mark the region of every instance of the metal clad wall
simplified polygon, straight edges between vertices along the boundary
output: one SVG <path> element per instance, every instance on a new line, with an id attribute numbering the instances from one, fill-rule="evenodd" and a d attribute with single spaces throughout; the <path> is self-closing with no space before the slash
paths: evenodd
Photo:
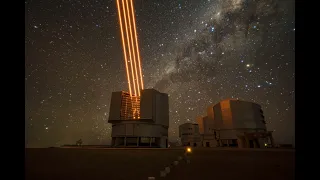
<path id="1" fill-rule="evenodd" d="M 162 95 L 162 112 L 163 122 L 164 120 L 163 124 L 167 126 L 169 126 L 169 98 L 167 94 L 162 93 L 161 95 Z"/>
<path id="2" fill-rule="evenodd" d="M 223 129 L 224 127 L 223 128 L 222 116 L 220 103 L 219 103 L 215 105 L 214 108 L 214 127 L 217 129 Z"/>
<path id="3" fill-rule="evenodd" d="M 237 139 L 237 131 L 235 130 L 230 129 L 232 130 L 223 130 L 219 132 L 220 138 L 221 139 Z"/>
<path id="4" fill-rule="evenodd" d="M 209 116 L 205 116 L 204 119 L 204 123 L 205 133 L 207 134 L 211 134 L 213 133 L 214 125 L 214 120 L 210 118 L 207 117 Z"/>
<path id="5" fill-rule="evenodd" d="M 214 119 L 214 111 L 213 107 L 215 106 L 211 105 L 207 108 L 207 117 L 211 120 L 213 121 Z"/>
<path id="6" fill-rule="evenodd" d="M 231 109 L 230 104 L 230 100 L 220 101 L 222 116 L 224 129 L 231 129 L 233 128 L 232 117 Z"/>
<path id="7" fill-rule="evenodd" d="M 145 137 L 158 137 L 167 136 L 168 130 L 168 129 L 163 127 L 160 125 L 155 125 L 150 123 L 146 124 L 142 123 L 131 123 L 119 124 L 120 123 L 113 125 L 112 130 L 112 135 L 113 137 L 118 136 L 126 136 Z"/>
<path id="8" fill-rule="evenodd" d="M 169 111 L 168 102 L 168 98 L 167 94 L 161 93 L 157 93 L 156 96 L 156 105 L 157 103 L 156 110 L 156 123 L 159 124 L 167 126 L 169 126 Z"/>
<path id="9" fill-rule="evenodd" d="M 120 125 L 116 125 L 112 127 L 112 136 L 125 136 L 126 134 L 125 128 L 125 124 L 118 124 Z"/>
<path id="10" fill-rule="evenodd" d="M 252 106 L 254 114 L 254 118 L 256 123 L 256 127 L 258 128 L 262 128 L 266 129 L 266 126 L 263 121 L 264 121 L 263 112 L 262 110 L 260 105 L 252 103 Z M 261 110 L 262 112 L 260 112 Z"/>
<path id="11" fill-rule="evenodd" d="M 158 94 L 158 93 L 154 95 L 155 97 L 156 108 L 155 111 L 155 121 L 157 124 L 161 124 L 163 123 L 162 121 L 163 119 L 161 117 L 161 111 L 162 107 L 161 94 Z"/>
<path id="12" fill-rule="evenodd" d="M 135 124 L 134 129 L 134 134 L 135 136 L 146 137 L 161 137 L 160 135 L 161 131 L 160 131 L 158 126 L 154 126 L 153 124 Z"/>
<path id="13" fill-rule="evenodd" d="M 202 135 L 204 132 L 204 126 L 203 121 L 203 117 L 198 117 L 197 120 L 197 122 L 199 126 L 199 131 Z"/>
<path id="14" fill-rule="evenodd" d="M 251 128 L 255 129 L 256 127 L 256 123 L 254 119 L 254 115 L 251 102 L 239 101 L 231 101 L 231 107 L 233 115 L 233 118 L 234 128 Z"/>
<path id="15" fill-rule="evenodd" d="M 157 105 L 157 98 L 156 94 L 157 96 L 157 91 L 156 91 L 152 89 L 150 90 L 149 90 L 152 96 L 152 117 L 154 122 L 157 123 L 157 114 L 156 116 L 157 109 L 159 105 L 158 103 Z"/>
<path id="16" fill-rule="evenodd" d="M 153 133 L 154 129 L 150 126 L 143 124 L 135 124 L 134 127 L 134 135 L 137 136 L 146 136 L 148 137 L 153 135 Z"/>
<path id="17" fill-rule="evenodd" d="M 194 124 L 193 126 L 194 130 L 194 133 L 198 135 L 200 134 L 199 129 L 199 125 L 198 124 Z"/>
<path id="18" fill-rule="evenodd" d="M 121 103 L 121 96 L 122 92 L 112 92 L 110 107 L 109 114 L 109 120 L 120 120 Z"/>
<path id="19" fill-rule="evenodd" d="M 142 90 L 141 97 L 141 103 L 140 107 L 141 115 L 141 119 L 152 119 L 153 117 L 152 118 L 153 108 L 153 95 L 151 91 L 147 90 Z"/>
<path id="20" fill-rule="evenodd" d="M 133 124 L 126 124 L 126 135 L 129 136 L 133 136 L 134 134 L 133 128 Z"/>

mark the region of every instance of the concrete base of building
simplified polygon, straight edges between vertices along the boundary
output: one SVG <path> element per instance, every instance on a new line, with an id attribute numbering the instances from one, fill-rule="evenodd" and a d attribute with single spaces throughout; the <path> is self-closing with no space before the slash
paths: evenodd
<path id="1" fill-rule="evenodd" d="M 167 148 L 168 146 L 168 142 L 167 137 L 133 137 L 129 136 L 131 137 L 112 137 L 112 147 L 148 147 L 163 148 Z"/>
<path id="2" fill-rule="evenodd" d="M 182 145 L 184 146 L 197 147 L 201 147 L 202 145 L 202 143 L 200 142 L 183 142 Z"/>
<path id="3" fill-rule="evenodd" d="M 273 139 L 272 135 L 268 134 L 267 134 L 263 136 L 259 136 L 250 134 L 250 135 L 245 134 L 243 135 L 238 135 L 238 139 L 237 140 L 239 149 L 240 148 L 265 148 L 269 147 L 269 141 L 271 144 L 271 148 L 273 145 Z"/>
<path id="4" fill-rule="evenodd" d="M 238 147 L 238 144 L 237 139 L 219 139 L 218 141 L 217 139 L 218 146 L 221 147 Z"/>
<path id="5" fill-rule="evenodd" d="M 203 140 L 202 142 L 202 146 L 205 147 L 217 147 L 218 145 L 217 141 L 215 140 Z"/>

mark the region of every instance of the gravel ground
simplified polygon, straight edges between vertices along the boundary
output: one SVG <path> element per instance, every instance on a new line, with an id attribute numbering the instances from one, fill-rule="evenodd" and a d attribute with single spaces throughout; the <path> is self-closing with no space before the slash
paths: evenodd
<path id="1" fill-rule="evenodd" d="M 25 161 L 26 171 L 25 176 L 27 180 L 65 180 L 63 179 L 72 180 L 126 180 L 130 179 L 139 180 L 147 180 L 147 177 L 154 176 L 157 180 L 160 175 L 160 170 L 165 168 L 165 166 L 176 160 L 179 155 L 182 155 L 183 151 L 182 149 L 102 149 L 60 148 L 36 148 L 34 149 L 26 149 Z"/>
<path id="2" fill-rule="evenodd" d="M 165 180 L 209 180 L 214 179 L 233 180 L 237 179 L 254 180 L 294 180 L 295 170 L 295 150 L 251 150 L 229 149 L 223 149 L 195 148 L 189 157 L 190 161 L 190 165 L 182 161 L 177 167 L 173 168 L 170 174 L 169 173 Z"/>
<path id="3" fill-rule="evenodd" d="M 157 179 L 170 180 L 208 180 L 215 179 L 232 180 L 236 179 L 257 180 L 294 180 L 295 166 L 295 150 L 267 149 L 268 150 L 255 149 L 205 148 L 194 148 L 192 152 L 189 156 L 190 164 L 187 164 L 184 160 L 180 161 L 178 165 L 171 168 L 171 172 L 164 178 L 160 178 L 160 171 L 170 164 L 183 154 L 183 149 L 119 149 L 83 148 L 42 148 L 37 149 L 26 149 L 26 180 L 46 180 L 57 179 L 62 180 L 66 179 L 71 180 L 98 180 L 102 179 L 115 180 L 147 180 L 147 177 L 153 176 Z"/>

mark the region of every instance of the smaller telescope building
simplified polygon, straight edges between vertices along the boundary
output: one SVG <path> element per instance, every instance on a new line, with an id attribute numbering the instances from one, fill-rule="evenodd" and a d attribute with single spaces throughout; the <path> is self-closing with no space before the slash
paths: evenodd
<path id="1" fill-rule="evenodd" d="M 199 126 L 198 124 L 190 123 L 185 123 L 179 126 L 179 137 L 181 138 L 181 142 L 183 146 L 194 146 L 194 147 L 198 146 L 202 146 L 201 138 L 199 130 Z"/>
<path id="2" fill-rule="evenodd" d="M 110 109 L 109 118 L 108 122 L 112 124 L 112 147 L 155 147 L 166 148 L 168 143 L 169 112 L 169 108 L 168 95 L 160 92 L 154 89 L 145 89 L 141 91 L 141 95 L 139 100 L 138 98 L 138 103 L 131 103 L 132 99 L 130 96 L 130 94 L 122 91 L 118 92 L 113 92 L 112 95 Z M 139 115 L 136 114 L 138 108 L 139 110 Z M 138 107 L 134 107 L 135 104 Z"/>
<path id="3" fill-rule="evenodd" d="M 274 146 L 274 143 L 271 131 L 267 131 L 265 120 L 261 106 L 255 103 L 231 99 L 227 100 L 224 100 L 207 108 L 207 116 L 197 118 L 198 125 L 187 123 L 180 126 L 180 136 L 183 142 L 181 143 L 193 146 L 198 145 L 199 141 L 197 137 L 201 134 L 201 138 L 202 146 L 209 147 L 233 146 L 241 148 L 264 148 L 268 146 Z"/>

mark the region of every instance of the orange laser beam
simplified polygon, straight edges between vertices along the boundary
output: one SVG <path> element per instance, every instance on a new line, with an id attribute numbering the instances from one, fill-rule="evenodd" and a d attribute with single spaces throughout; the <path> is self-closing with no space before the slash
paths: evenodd
<path id="1" fill-rule="evenodd" d="M 124 0 L 122 0 L 122 4 L 124 16 L 125 26 L 126 32 L 126 36 L 128 44 L 126 45 L 128 45 L 129 55 L 130 60 L 131 72 L 133 80 L 134 91 L 135 97 L 137 94 L 136 85 L 134 80 L 135 78 L 133 70 L 132 58 L 131 54 L 132 56 L 130 45 L 129 41 L 130 43 L 128 31 L 128 26 L 125 8 Z"/>
<path id="2" fill-rule="evenodd" d="M 128 2 L 128 0 L 126 0 L 126 7 L 128 14 L 129 29 L 130 37 L 131 41 L 132 51 L 134 66 L 135 76 L 137 78 L 133 79 L 136 81 L 137 85 L 137 89 L 138 93 L 137 96 L 140 96 L 140 91 L 139 80 L 136 60 L 135 50 L 136 50 L 134 46 L 134 42 L 132 33 L 132 29 L 131 22 L 132 20 L 130 16 L 130 12 Z"/>
<path id="3" fill-rule="evenodd" d="M 124 36 L 122 24 L 121 11 L 119 3 L 119 0 L 117 0 L 117 5 L 119 20 L 120 27 L 121 31 L 121 35 L 123 50 L 125 62 L 126 67 L 126 71 L 128 82 L 130 96 L 132 96 L 132 92 L 130 80 L 130 76 L 129 71 L 127 58 L 126 51 L 125 41 Z"/>
<path id="4" fill-rule="evenodd" d="M 131 10 L 132 15 L 133 19 L 133 23 L 135 38 L 137 53 L 138 61 L 138 65 L 140 74 L 141 88 L 142 89 L 144 89 L 143 79 L 142 72 L 141 63 L 139 51 L 138 41 L 136 29 L 135 18 L 134 9 L 133 5 L 132 0 L 130 0 Z"/>

